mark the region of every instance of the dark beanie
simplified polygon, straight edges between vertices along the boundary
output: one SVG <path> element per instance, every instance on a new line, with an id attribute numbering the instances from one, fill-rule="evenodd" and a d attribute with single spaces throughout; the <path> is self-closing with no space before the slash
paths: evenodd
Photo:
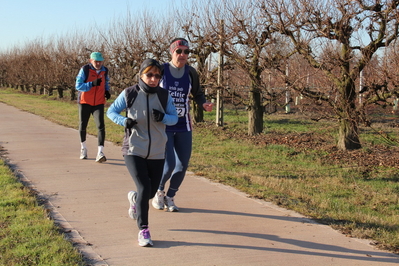
<path id="1" fill-rule="evenodd" d="M 162 68 L 158 61 L 157 61 L 153 59 L 145 59 L 141 65 L 139 73 L 140 77 L 141 76 L 143 72 L 147 67 L 153 66 L 157 67 L 162 73 Z"/>

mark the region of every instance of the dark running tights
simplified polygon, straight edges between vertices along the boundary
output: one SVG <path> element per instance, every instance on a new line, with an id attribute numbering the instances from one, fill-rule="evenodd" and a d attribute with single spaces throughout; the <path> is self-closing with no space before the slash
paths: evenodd
<path id="1" fill-rule="evenodd" d="M 124 158 L 126 166 L 136 185 L 137 191 L 136 205 L 137 219 L 137 224 L 140 230 L 141 230 L 149 225 L 148 219 L 149 205 L 149 200 L 153 198 L 157 191 L 163 171 L 164 159 L 156 160 L 151 160 L 142 158 L 137 156 L 129 155 L 125 155 Z"/>
<path id="2" fill-rule="evenodd" d="M 169 197 L 174 197 L 184 179 L 191 155 L 192 149 L 192 130 L 187 132 L 167 132 L 168 140 L 166 146 L 166 160 L 164 168 L 163 174 L 159 188 L 159 190 L 164 190 L 166 182 L 170 180 L 169 188 L 165 194 Z"/>
<path id="3" fill-rule="evenodd" d="M 87 141 L 86 140 L 86 131 L 87 127 L 90 117 L 92 114 L 98 131 L 98 146 L 104 146 L 105 138 L 105 134 L 104 111 L 104 106 L 103 104 L 95 106 L 92 106 L 88 104 L 79 104 L 79 130 L 81 142 Z"/>

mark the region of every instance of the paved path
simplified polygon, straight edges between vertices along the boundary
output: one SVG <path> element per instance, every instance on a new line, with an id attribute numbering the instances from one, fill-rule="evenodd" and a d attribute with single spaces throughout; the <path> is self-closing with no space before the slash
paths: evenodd
<path id="1" fill-rule="evenodd" d="M 390 265 L 399 264 L 399 256 L 375 249 L 365 241 L 347 237 L 324 225 L 317 224 L 294 212 L 283 209 L 266 202 L 249 198 L 244 194 L 228 187 L 210 182 L 189 172 L 176 198 L 177 205 L 181 208 L 181 212 L 173 213 L 150 209 L 150 226 L 154 247 L 144 248 L 137 245 L 137 228 L 134 220 L 128 218 L 128 207 L 127 192 L 135 188 L 122 159 L 120 147 L 107 142 L 104 152 L 109 160 L 104 164 L 95 163 L 94 159 L 97 143 L 96 137 L 88 136 L 89 160 L 79 160 L 80 145 L 77 130 L 63 127 L 31 114 L 0 103 L 0 145 L 6 149 L 9 160 L 38 191 L 49 198 L 56 222 L 62 225 L 67 233 L 90 261 L 90 265 L 164 265 L 302 265 Z"/>

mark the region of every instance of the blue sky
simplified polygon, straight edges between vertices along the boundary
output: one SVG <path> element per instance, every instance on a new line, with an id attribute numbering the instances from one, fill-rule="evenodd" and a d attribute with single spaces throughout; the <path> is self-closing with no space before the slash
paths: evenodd
<path id="1" fill-rule="evenodd" d="M 128 9 L 131 14 L 142 11 L 152 11 L 158 15 L 162 16 L 166 16 L 177 0 L 69 0 L 65 1 L 49 0 L 0 0 L 0 7 L 1 11 L 0 20 L 0 53 L 15 46 L 22 46 L 28 42 L 40 38 L 44 40 L 49 37 L 61 35 L 62 33 L 78 31 L 81 29 L 87 29 L 93 26 L 106 26 L 113 20 L 126 16 Z"/>

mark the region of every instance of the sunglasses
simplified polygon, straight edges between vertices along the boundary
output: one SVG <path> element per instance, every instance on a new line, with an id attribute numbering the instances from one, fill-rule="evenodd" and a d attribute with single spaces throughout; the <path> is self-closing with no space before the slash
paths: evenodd
<path id="1" fill-rule="evenodd" d="M 184 52 L 184 54 L 189 54 L 190 52 L 190 50 L 188 49 L 183 50 L 181 49 L 177 49 L 176 52 L 178 54 L 182 54 L 180 53 Z"/>
<path id="2" fill-rule="evenodd" d="M 155 79 L 161 79 L 162 76 L 159 74 L 147 73 L 143 73 L 148 77 L 146 78 L 152 79 L 150 78 L 155 77 Z"/>

